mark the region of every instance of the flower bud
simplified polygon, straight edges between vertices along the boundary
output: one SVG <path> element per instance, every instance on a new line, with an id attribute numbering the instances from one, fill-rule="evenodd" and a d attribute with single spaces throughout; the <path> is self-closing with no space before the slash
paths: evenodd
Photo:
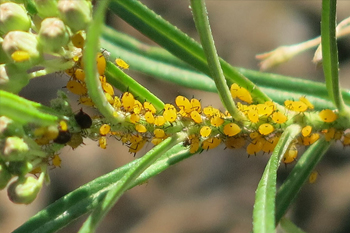
<path id="1" fill-rule="evenodd" d="M 56 53 L 60 51 L 64 45 L 65 47 L 69 41 L 69 37 L 66 26 L 65 25 L 59 18 L 46 18 L 46 19 L 42 21 L 40 30 L 38 36 L 38 40 L 44 51 Z"/>
<path id="2" fill-rule="evenodd" d="M 2 48 L 9 58 L 10 58 L 15 62 L 17 62 L 19 68 L 27 69 L 30 68 L 38 63 L 42 57 L 42 54 L 38 47 L 38 42 L 36 36 L 30 33 L 21 31 L 11 31 L 5 36 L 2 44 Z M 21 62 L 22 58 L 17 60 L 13 55 L 13 54 L 18 51 L 22 51 L 28 53 L 29 59 Z"/>
<path id="3" fill-rule="evenodd" d="M 0 5 L 0 36 L 4 35 L 10 31 L 14 31 L 16 30 L 23 31 L 27 31 L 30 29 L 31 25 L 31 21 L 26 12 L 25 8 L 22 6 L 18 4 L 10 2 L 8 2 Z"/>
<path id="4" fill-rule="evenodd" d="M 61 17 L 65 24 L 70 27 L 73 32 L 74 33 L 80 30 L 85 30 L 88 24 L 91 20 L 91 3 L 84 0 L 77 1 L 75 0 L 59 0 L 58 4 L 58 8 L 61 14 Z"/>
<path id="5" fill-rule="evenodd" d="M 11 62 L 11 59 L 7 56 L 2 47 L 2 43 L 3 43 L 2 39 L 0 39 L 0 64 L 3 64 Z"/>
<path id="6" fill-rule="evenodd" d="M 34 3 L 38 12 L 38 15 L 42 18 L 54 17 L 58 17 L 59 15 L 57 4 L 58 0 L 33 0 Z"/>
<path id="7" fill-rule="evenodd" d="M 20 161 L 25 159 L 26 158 L 26 154 L 29 150 L 29 148 L 26 142 L 24 142 L 23 138 L 15 137 L 8 137 L 5 142 L 4 151 L 2 158 L 3 160 L 8 161 Z"/>
<path id="8" fill-rule="evenodd" d="M 1 190 L 6 187 L 6 186 L 12 177 L 11 173 L 8 170 L 5 164 L 4 163 L 0 163 L 0 190 Z"/>
<path id="9" fill-rule="evenodd" d="M 8 196 L 11 201 L 18 204 L 29 204 L 34 201 L 42 187 L 43 179 L 44 175 L 41 175 L 38 180 L 33 177 L 26 177 L 23 179 L 19 179 L 12 183 L 10 185 L 7 190 L 8 192 Z"/>
<path id="10" fill-rule="evenodd" d="M 27 161 L 11 161 L 9 164 L 8 169 L 10 173 L 16 176 L 24 176 L 33 169 L 33 167 L 31 163 Z"/>
<path id="11" fill-rule="evenodd" d="M 29 76 L 25 70 L 20 69 L 19 70 L 15 64 L 7 64 L 3 65 L 0 65 L 0 90 L 3 90 L 17 94 L 24 87 L 29 83 Z"/>
<path id="12" fill-rule="evenodd" d="M 20 137 L 24 135 L 24 131 L 22 126 L 21 125 L 16 123 L 11 119 L 5 116 L 1 116 L 0 119 L 0 133 L 1 137 L 0 138 L 5 137 L 14 136 L 18 136 Z"/>

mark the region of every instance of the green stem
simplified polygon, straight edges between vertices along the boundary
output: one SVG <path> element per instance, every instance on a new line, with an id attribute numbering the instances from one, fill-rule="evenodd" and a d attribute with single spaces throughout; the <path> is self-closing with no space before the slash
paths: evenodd
<path id="1" fill-rule="evenodd" d="M 330 97 L 339 111 L 340 115 L 348 115 L 348 113 L 341 94 L 339 84 L 339 79 L 338 68 L 339 70 L 338 61 L 338 53 L 336 35 L 336 8 L 337 0 L 323 0 L 322 3 L 321 33 L 321 39 L 323 62 L 323 67 L 324 75 L 326 80 L 326 84 L 328 91 Z"/>
<path id="2" fill-rule="evenodd" d="M 236 107 L 231 96 L 230 91 L 226 82 L 220 63 L 216 48 L 215 47 L 213 38 L 210 27 L 206 8 L 204 0 L 191 0 L 191 5 L 193 16 L 196 26 L 198 32 L 200 36 L 201 43 L 208 63 L 209 70 L 218 90 L 219 95 L 222 102 L 225 107 L 233 117 L 237 120 L 242 120 L 246 118 L 242 114 Z"/>
<path id="3" fill-rule="evenodd" d="M 84 52 L 83 60 L 85 65 L 84 66 L 86 76 L 85 80 L 89 95 L 100 112 L 104 116 L 112 121 L 117 121 L 116 124 L 118 124 L 119 120 L 113 115 L 114 109 L 108 102 L 103 91 L 97 70 L 96 65 L 96 60 L 97 52 L 99 49 L 99 36 L 101 33 L 104 22 L 106 10 L 110 0 L 106 0 L 104 1 L 99 1 L 97 8 L 94 13 L 94 17 L 88 29 L 86 40 L 86 46 Z"/>

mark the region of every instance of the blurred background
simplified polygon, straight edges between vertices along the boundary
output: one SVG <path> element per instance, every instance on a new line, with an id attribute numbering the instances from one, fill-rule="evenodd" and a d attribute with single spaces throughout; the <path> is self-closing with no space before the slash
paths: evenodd
<path id="1" fill-rule="evenodd" d="M 225 150 L 222 146 L 213 150 L 196 155 L 174 166 L 150 180 L 145 184 L 134 188 L 126 193 L 107 216 L 98 229 L 100 233 L 117 232 L 145 233 L 152 232 L 183 233 L 250 232 L 252 228 L 252 213 L 256 188 L 269 156 L 263 155 L 248 157 L 244 150 Z M 299 43 L 320 35 L 321 1 L 212 1 L 206 1 L 213 34 L 219 55 L 235 66 L 258 70 L 258 62 L 254 55 L 275 49 L 279 46 Z M 106 150 L 100 149 L 95 141 L 84 139 L 85 145 L 73 150 L 67 146 L 61 152 L 62 164 L 60 168 L 50 171 L 51 184 L 43 189 L 37 199 L 30 205 L 15 205 L 8 200 L 6 191 L 0 191 L 0 232 L 11 232 L 43 208 L 78 187 L 135 159 L 121 143 L 110 138 Z M 341 233 L 350 232 L 350 187 L 349 183 L 350 171 L 350 148 L 343 149 L 342 143 L 336 143 L 316 168 L 320 175 L 315 184 L 306 184 L 287 216 L 306 232 L 328 233 L 332 232 Z M 180 94 L 190 98 L 194 96 L 201 100 L 203 106 L 211 105 L 223 108 L 216 94 L 187 89 L 157 80 L 139 73 L 128 70 L 128 74 L 133 77 L 165 102 L 173 103 L 176 96 Z M 142 2 L 183 31 L 198 41 L 198 37 L 189 7 L 189 1 L 149 0 Z M 314 50 L 310 50 L 269 71 L 295 77 L 315 80 L 323 82 L 323 71 L 311 62 Z M 64 86 L 68 80 L 67 76 L 58 74 L 32 80 L 21 94 L 26 98 L 47 104 L 49 100 L 56 97 L 56 91 Z M 343 88 L 350 88 L 350 37 L 339 39 L 340 79 Z M 108 23 L 117 29 L 150 44 L 154 44 L 116 16 L 108 15 Z M 338 22 L 349 16 L 350 1 L 338 1 Z M 59 232 L 77 232 L 86 217 L 85 216 Z M 279 168 L 278 181 L 280 185 L 293 167 L 294 164 Z M 78 112 L 77 96 L 70 94 L 72 107 Z M 153 147 L 149 143 L 141 152 L 137 153 L 136 158 L 140 157 Z M 84 108 L 91 115 L 97 114 L 94 109 Z"/>

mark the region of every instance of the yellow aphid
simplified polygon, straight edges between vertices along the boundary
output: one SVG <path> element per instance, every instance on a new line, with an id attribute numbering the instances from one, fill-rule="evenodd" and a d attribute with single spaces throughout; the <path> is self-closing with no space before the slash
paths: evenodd
<path id="1" fill-rule="evenodd" d="M 163 131 L 165 130 L 159 129 L 155 129 L 153 133 L 156 138 L 165 138 L 166 136 L 165 132 Z"/>
<path id="2" fill-rule="evenodd" d="M 330 123 L 335 121 L 336 119 L 337 121 L 338 115 L 331 110 L 329 109 L 324 109 L 326 110 L 322 110 L 319 114 L 320 117 L 323 122 Z"/>
<path id="3" fill-rule="evenodd" d="M 88 106 L 94 106 L 94 104 L 92 100 L 92 99 L 87 96 L 80 96 L 79 101 L 80 103 L 85 105 Z"/>
<path id="4" fill-rule="evenodd" d="M 156 146 L 157 145 L 163 141 L 165 139 L 159 138 L 154 137 L 153 139 L 152 137 L 151 143 Z"/>
<path id="5" fill-rule="evenodd" d="M 135 100 L 134 96 L 129 92 L 125 92 L 122 96 L 121 99 L 122 105 L 125 111 L 130 112 L 132 111 L 134 106 Z"/>
<path id="6" fill-rule="evenodd" d="M 60 159 L 59 155 L 56 154 L 52 159 L 52 165 L 55 167 L 61 167 L 61 157 Z"/>
<path id="7" fill-rule="evenodd" d="M 286 100 L 284 103 L 285 107 L 290 110 L 293 110 L 293 102 L 295 101 L 290 100 Z"/>
<path id="8" fill-rule="evenodd" d="M 143 108 L 142 104 L 137 100 L 135 100 L 133 108 L 133 112 L 137 114 L 140 114 Z"/>
<path id="9" fill-rule="evenodd" d="M 69 142 L 67 142 L 67 145 L 71 146 L 71 147 L 73 150 L 77 148 L 79 145 L 84 144 L 83 142 L 83 138 L 81 134 L 82 133 L 73 133 L 71 136 L 71 138 Z"/>
<path id="10" fill-rule="evenodd" d="M 176 109 L 174 105 L 170 104 L 165 104 L 164 107 L 165 112 L 166 111 L 170 110 L 171 111 L 176 111 Z"/>
<path id="11" fill-rule="evenodd" d="M 282 159 L 282 161 L 286 164 L 288 164 L 294 162 L 296 160 L 298 153 L 298 151 L 295 145 L 296 144 L 291 144 L 285 153 Z"/>
<path id="12" fill-rule="evenodd" d="M 130 122 L 134 124 L 138 122 L 139 122 L 140 118 L 139 114 L 134 113 L 130 115 Z"/>
<path id="13" fill-rule="evenodd" d="M 271 106 L 264 104 L 258 104 L 257 107 L 257 111 L 259 116 L 269 116 L 274 112 L 274 108 L 275 107 Z"/>
<path id="14" fill-rule="evenodd" d="M 340 140 L 342 138 L 343 132 L 344 131 L 338 130 L 335 132 L 334 139 L 336 140 Z"/>
<path id="15" fill-rule="evenodd" d="M 238 86 L 235 82 L 234 84 L 232 84 L 230 89 L 232 97 L 234 98 L 238 98 L 243 101 L 249 104 L 251 104 L 253 102 L 252 97 L 249 91 L 243 87 Z"/>
<path id="16" fill-rule="evenodd" d="M 238 102 L 237 105 L 237 109 L 238 107 L 239 111 L 243 112 L 244 114 L 248 114 L 247 113 L 249 109 L 250 108 L 246 105 L 241 104 L 243 103 Z"/>
<path id="17" fill-rule="evenodd" d="M 104 124 L 100 127 L 99 132 L 101 136 L 103 136 L 107 135 L 110 131 L 111 129 L 110 125 L 106 124 Z"/>
<path id="18" fill-rule="evenodd" d="M 221 139 L 216 137 L 212 137 L 214 138 L 209 138 L 203 141 L 202 146 L 203 149 L 206 150 L 212 149 L 220 145 L 221 141 Z"/>
<path id="19" fill-rule="evenodd" d="M 146 123 L 153 124 L 155 120 L 153 113 L 152 115 L 152 112 L 147 111 L 144 116 L 146 121 L 148 122 Z"/>
<path id="20" fill-rule="evenodd" d="M 114 96 L 114 100 L 113 105 L 114 109 L 119 110 L 121 108 L 122 104 L 120 98 L 118 96 Z"/>
<path id="21" fill-rule="evenodd" d="M 221 112 L 217 109 L 212 107 L 213 106 L 209 106 L 204 108 L 203 109 L 203 113 L 209 118 L 215 115 L 215 114 L 219 114 Z"/>
<path id="22" fill-rule="evenodd" d="M 263 140 L 262 142 L 261 138 L 259 138 L 255 140 L 248 145 L 246 150 L 249 156 L 250 155 L 255 155 L 262 150 L 263 144 Z"/>
<path id="23" fill-rule="evenodd" d="M 245 140 L 243 137 L 237 137 L 239 138 L 231 137 L 230 137 L 225 140 L 225 142 L 226 148 L 233 149 L 237 149 L 242 148 L 245 144 L 246 141 Z"/>
<path id="24" fill-rule="evenodd" d="M 68 125 L 66 121 L 61 120 L 59 123 L 59 126 L 60 130 L 65 131 L 69 130 L 68 129 Z"/>
<path id="25" fill-rule="evenodd" d="M 262 151 L 266 153 L 271 153 L 274 149 L 276 146 L 279 140 L 279 137 L 277 136 L 274 137 L 268 140 L 264 140 L 266 141 L 264 142 L 262 147 Z"/>
<path id="26" fill-rule="evenodd" d="M 96 61 L 97 63 L 97 69 L 99 74 L 102 75 L 104 74 L 106 67 L 106 60 L 104 56 L 100 51 L 97 55 Z"/>
<path id="27" fill-rule="evenodd" d="M 231 137 L 236 135 L 241 132 L 241 128 L 236 124 L 234 123 L 229 123 L 225 125 L 223 131 L 225 135 Z"/>
<path id="28" fill-rule="evenodd" d="M 201 104 L 199 100 L 194 98 L 192 98 L 190 102 L 192 106 L 191 110 L 193 111 L 197 111 L 199 114 L 201 111 Z"/>
<path id="29" fill-rule="evenodd" d="M 212 126 L 217 127 L 221 126 L 224 122 L 224 119 L 222 119 L 220 114 L 215 114 L 212 118 L 211 116 L 210 122 Z"/>
<path id="30" fill-rule="evenodd" d="M 143 133 L 147 132 L 147 128 L 143 125 L 141 124 L 137 124 L 135 127 L 136 131 L 140 132 L 138 133 Z"/>
<path id="31" fill-rule="evenodd" d="M 100 75 L 99 78 L 101 85 L 102 85 L 107 82 L 106 80 L 106 76 L 104 75 Z"/>
<path id="32" fill-rule="evenodd" d="M 350 132 L 346 133 L 345 132 L 343 139 L 342 144 L 343 142 L 343 146 L 347 146 L 350 145 Z"/>
<path id="33" fill-rule="evenodd" d="M 46 126 L 45 131 L 43 136 L 49 139 L 49 140 L 53 140 L 57 138 L 59 134 L 59 130 L 56 126 L 52 125 L 47 127 Z M 60 123 L 60 125 L 65 124 L 64 127 L 67 130 L 63 130 L 65 131 L 68 130 L 68 126 L 66 122 L 62 121 L 62 123 Z"/>
<path id="34" fill-rule="evenodd" d="M 305 112 L 308 108 L 308 107 L 304 102 L 300 101 L 293 101 L 292 104 L 292 110 L 298 112 Z"/>
<path id="35" fill-rule="evenodd" d="M 85 86 L 81 83 L 77 81 L 73 80 L 69 80 L 66 86 L 67 89 L 74 94 L 79 95 L 85 95 L 87 94 L 87 90 Z"/>
<path id="36" fill-rule="evenodd" d="M 310 136 L 302 138 L 302 144 L 306 146 L 307 146 L 312 144 L 318 140 L 320 136 L 318 133 L 314 133 L 310 135 Z"/>
<path id="37" fill-rule="evenodd" d="M 115 61 L 115 62 L 120 68 L 124 69 L 128 69 L 129 68 L 129 64 L 126 63 L 123 59 L 119 58 L 118 57 Z"/>
<path id="38" fill-rule="evenodd" d="M 108 93 L 104 93 L 107 100 L 112 106 L 114 102 L 114 98 Z"/>
<path id="39" fill-rule="evenodd" d="M 106 149 L 107 143 L 107 138 L 104 136 L 103 136 L 99 138 L 99 147 L 103 149 Z"/>
<path id="40" fill-rule="evenodd" d="M 289 118 L 282 113 L 278 111 L 276 113 L 275 111 L 272 115 L 272 120 L 276 123 L 281 124 L 285 123 L 288 119 Z"/>
<path id="41" fill-rule="evenodd" d="M 129 147 L 129 153 L 134 153 L 134 157 L 135 156 L 137 152 L 141 150 L 147 141 L 145 140 L 141 140 L 140 142 L 132 143 Z"/>
<path id="42" fill-rule="evenodd" d="M 164 117 L 165 116 L 156 116 L 154 122 L 155 125 L 158 126 L 163 126 L 164 125 L 166 121 Z"/>
<path id="43" fill-rule="evenodd" d="M 47 129 L 46 127 L 38 127 L 40 128 L 36 128 L 34 131 L 34 136 L 38 137 L 39 136 L 43 136 Z"/>
<path id="44" fill-rule="evenodd" d="M 76 68 L 74 67 L 66 70 L 65 69 L 65 73 L 69 76 L 72 77 L 74 75 Z"/>
<path id="45" fill-rule="evenodd" d="M 78 80 L 82 82 L 85 82 L 85 73 L 83 69 L 78 68 L 78 69 L 75 70 L 74 75 L 73 77 Z"/>
<path id="46" fill-rule="evenodd" d="M 301 96 L 299 99 L 300 101 L 307 105 L 308 108 L 312 110 L 314 109 L 314 105 L 304 96 Z"/>
<path id="47" fill-rule="evenodd" d="M 328 128 L 330 129 L 326 130 L 325 136 L 325 140 L 328 141 L 332 141 L 330 140 L 334 139 L 335 135 L 335 130 L 336 132 L 335 128 L 331 127 L 333 128 Z"/>
<path id="48" fill-rule="evenodd" d="M 37 167 L 35 168 L 28 173 L 30 173 L 34 175 L 35 175 L 42 172 L 42 171 L 41 167 Z"/>
<path id="49" fill-rule="evenodd" d="M 263 135 L 268 135 L 274 131 L 274 127 L 271 124 L 267 123 L 263 123 L 265 124 L 261 124 L 258 129 L 260 134 Z"/>
<path id="50" fill-rule="evenodd" d="M 176 121 L 177 117 L 177 114 L 176 109 L 172 109 L 174 110 L 166 110 L 163 112 L 163 116 L 165 120 L 171 123 L 175 121 Z"/>
<path id="51" fill-rule="evenodd" d="M 104 91 L 104 92 L 108 93 L 112 96 L 114 96 L 114 90 L 112 85 L 106 82 L 104 83 L 102 83 L 102 88 Z"/>
<path id="52" fill-rule="evenodd" d="M 43 137 L 35 139 L 35 142 L 39 145 L 46 145 L 50 143 L 50 139 L 49 139 L 45 137 Z"/>
<path id="53" fill-rule="evenodd" d="M 308 125 L 308 126 L 303 127 L 302 131 L 301 132 L 304 137 L 306 137 L 310 135 L 312 131 L 312 127 Z"/>
<path id="54" fill-rule="evenodd" d="M 316 171 L 314 171 L 310 174 L 309 179 L 309 183 L 312 184 L 316 182 L 317 178 L 319 173 Z"/>
<path id="55" fill-rule="evenodd" d="M 196 111 L 192 111 L 190 115 L 192 120 L 196 123 L 198 124 L 202 123 L 202 116 Z"/>
<path id="56" fill-rule="evenodd" d="M 249 135 L 251 139 L 255 139 L 259 137 L 261 135 L 259 133 L 255 131 L 256 132 L 251 132 Z"/>
<path id="57" fill-rule="evenodd" d="M 16 62 L 20 62 L 27 61 L 30 59 L 30 54 L 28 52 L 24 51 L 15 51 L 15 52 L 11 54 L 11 58 Z"/>
<path id="58" fill-rule="evenodd" d="M 179 109 L 185 111 L 183 112 L 189 113 L 191 112 L 192 106 L 190 102 L 186 97 L 182 96 L 177 96 L 175 100 L 175 102 Z"/>
<path id="59" fill-rule="evenodd" d="M 156 110 L 152 103 L 145 101 L 147 102 L 144 102 L 143 106 L 145 111 L 150 112 L 153 114 L 157 113 L 156 112 Z"/>
<path id="60" fill-rule="evenodd" d="M 212 130 L 211 129 L 209 126 L 203 126 L 200 130 L 200 135 L 203 137 L 208 137 L 211 133 Z"/>
<path id="61" fill-rule="evenodd" d="M 85 43 L 85 40 L 83 36 L 81 31 L 77 33 L 71 37 L 71 40 L 74 46 L 78 48 L 83 48 Z"/>
<path id="62" fill-rule="evenodd" d="M 276 106 L 274 102 L 272 101 L 267 101 L 264 103 L 267 107 L 272 109 L 272 112 L 276 111 Z"/>
<path id="63" fill-rule="evenodd" d="M 190 141 L 190 153 L 192 153 L 192 154 L 198 151 L 198 150 L 200 146 L 200 141 L 199 137 L 198 137 L 194 135 L 190 135 L 189 137 Z"/>
<path id="64" fill-rule="evenodd" d="M 257 110 L 255 109 L 250 109 L 248 112 L 248 118 L 252 123 L 256 123 L 259 122 L 259 115 Z"/>

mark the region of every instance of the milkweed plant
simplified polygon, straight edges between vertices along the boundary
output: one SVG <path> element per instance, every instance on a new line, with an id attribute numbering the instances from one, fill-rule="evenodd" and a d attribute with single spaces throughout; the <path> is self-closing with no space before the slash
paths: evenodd
<path id="1" fill-rule="evenodd" d="M 10 201 L 17 204 L 30 204 L 37 196 L 43 186 L 50 184 L 50 170 L 61 165 L 59 151 L 65 146 L 73 148 L 83 145 L 83 138 L 91 138 L 103 150 L 111 143 L 122 142 L 134 157 L 147 143 L 154 146 L 144 155 L 125 165 L 80 187 L 47 207 L 31 218 L 13 232 L 52 232 L 57 231 L 84 214 L 89 216 L 78 232 L 95 232 L 99 224 L 123 193 L 167 169 L 178 162 L 186 163 L 187 158 L 216 148 L 222 144 L 229 150 L 245 150 L 249 157 L 267 153 L 270 157 L 256 190 L 252 224 L 253 232 L 274 232 L 277 225 L 281 222 L 282 228 L 295 229 L 295 225 L 283 217 L 300 190 L 307 181 L 314 182 L 317 176 L 314 169 L 333 142 L 340 141 L 347 148 L 350 144 L 350 92 L 340 88 L 338 77 L 338 61 L 337 38 L 350 33 L 350 17 L 337 24 L 335 0 L 322 0 L 321 34 L 319 38 L 291 46 L 282 46 L 268 53 L 257 55 L 262 72 L 234 67 L 218 56 L 214 43 L 204 0 L 190 0 L 190 6 L 200 42 L 194 40 L 137 0 L 112 0 L 96 1 L 94 6 L 90 0 L 2 0 L 0 7 L 0 134 L 0 188 L 7 193 Z M 195 89 L 217 93 L 225 109 L 220 109 L 193 97 L 177 96 L 172 103 L 165 103 L 127 74 L 128 69 L 135 69 L 164 80 Z M 65 89 L 79 97 L 80 109 L 72 109 L 65 91 L 59 90 L 49 106 L 25 99 L 17 94 L 33 79 L 51 73 L 59 73 L 65 76 L 67 81 Z M 266 73 L 262 71 L 284 62 L 304 51 L 318 46 L 313 61 L 323 67 L 325 83 L 304 80 Z M 160 46 L 156 48 L 142 43 L 105 25 L 105 15 L 107 10 L 118 16 Z M 178 74 L 152 70 L 147 62 L 151 59 L 168 62 L 168 66 L 184 71 Z M 284 182 L 277 190 L 276 183 L 277 171 L 281 164 L 290 164 L 294 167 Z M 84 111 L 89 108 L 98 110 L 98 114 L 91 116 Z M 129 51 L 128 63 L 123 60 L 123 51 Z M 298 153 L 300 148 L 306 148 L 304 153 Z M 139 57 L 145 58 L 140 65 Z M 145 51 L 142 47 L 153 48 Z"/>

